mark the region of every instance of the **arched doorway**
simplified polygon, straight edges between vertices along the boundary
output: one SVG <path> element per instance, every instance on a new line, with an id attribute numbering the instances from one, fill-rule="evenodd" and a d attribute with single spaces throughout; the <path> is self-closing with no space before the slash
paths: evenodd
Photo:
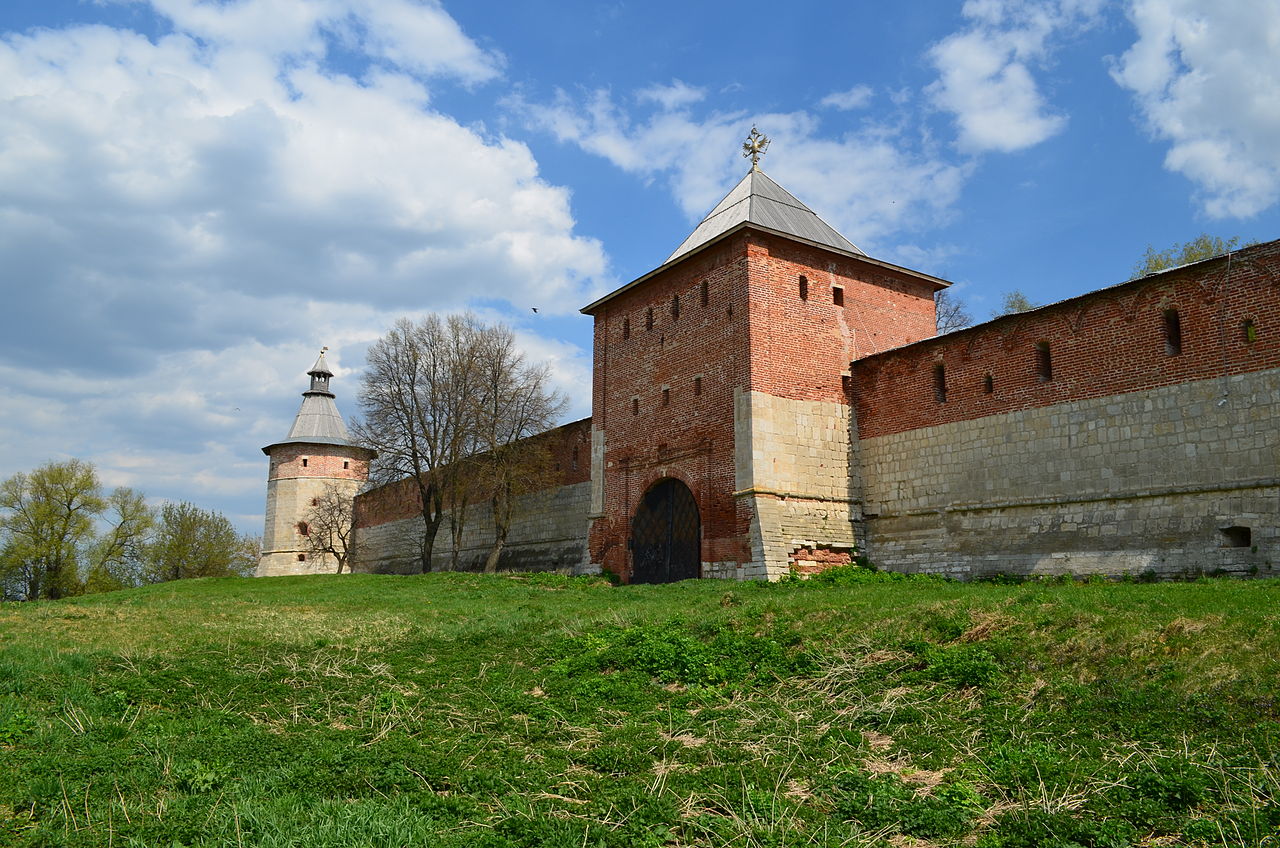
<path id="1" fill-rule="evenodd" d="M 663 583 L 701 577 L 700 516 L 696 502 L 690 489 L 679 480 L 668 478 L 658 482 L 643 496 L 634 516 L 631 528 L 632 569 L 631 583 Z"/>

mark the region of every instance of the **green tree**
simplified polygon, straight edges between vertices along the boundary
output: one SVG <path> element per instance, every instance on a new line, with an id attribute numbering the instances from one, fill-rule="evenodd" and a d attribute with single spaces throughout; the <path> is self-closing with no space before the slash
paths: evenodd
<path id="1" fill-rule="evenodd" d="M 83 591 L 80 572 L 88 550 L 95 541 L 95 519 L 107 507 L 97 475 L 91 464 L 72 458 L 64 462 L 49 462 L 28 474 L 19 473 L 0 483 L 0 575 L 3 580 L 5 597 L 33 600 L 44 598 L 55 599 Z"/>
<path id="2" fill-rule="evenodd" d="M 1240 243 L 1239 237 L 1224 239 L 1203 233 L 1195 238 L 1182 244 L 1177 244 L 1163 251 L 1156 251 L 1153 246 L 1148 245 L 1142 259 L 1134 267 L 1133 279 L 1171 268 L 1214 257 L 1233 251 Z M 1242 246 L 1246 247 L 1257 242 L 1250 242 Z"/>
<path id="3" fill-rule="evenodd" d="M 84 591 L 88 593 L 116 590 L 141 585 L 145 571 L 147 547 L 156 524 L 155 510 L 147 504 L 141 493 L 129 488 L 116 488 L 107 498 L 105 513 L 99 524 L 106 523 L 88 553 L 88 572 L 85 578 Z"/>
<path id="4" fill-rule="evenodd" d="M 200 577 L 244 576 L 251 567 L 246 538 L 241 538 L 228 519 L 220 513 L 199 508 L 187 502 L 165 504 L 161 510 L 154 538 L 147 550 L 145 576 L 148 583 Z"/>
<path id="5" fill-rule="evenodd" d="M 1016 289 L 1003 294 L 1001 306 L 992 312 L 993 318 L 1005 315 L 1029 311 L 1038 307 L 1039 305 L 1030 300 L 1021 290 Z"/>

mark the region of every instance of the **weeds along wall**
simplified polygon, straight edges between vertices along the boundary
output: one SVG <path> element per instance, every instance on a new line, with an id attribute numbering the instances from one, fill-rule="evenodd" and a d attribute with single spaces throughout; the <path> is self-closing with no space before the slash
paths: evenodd
<path id="1" fill-rule="evenodd" d="M 1130 573 L 1173 577 L 1219 571 L 1270 574 L 1280 570 L 1280 319 L 1280 242 L 1272 242 L 862 359 L 853 363 L 851 386 L 868 555 L 881 566 L 896 570 L 943 572 L 955 575 Z"/>
<path id="2" fill-rule="evenodd" d="M 582 419 L 533 438 L 545 442 L 551 454 L 554 485 L 519 497 L 513 510 L 512 526 L 499 564 L 499 570 L 576 572 L 582 569 L 586 550 L 587 511 L 590 497 L 590 419 Z M 357 495 L 355 502 L 355 572 L 414 573 L 421 571 L 420 547 L 423 534 L 422 506 L 416 485 L 408 478 Z M 481 570 L 496 538 L 491 509 L 487 501 L 471 505 L 466 511 L 458 560 L 459 571 Z M 452 515 L 445 514 L 433 547 L 432 570 L 447 570 L 453 567 Z"/>

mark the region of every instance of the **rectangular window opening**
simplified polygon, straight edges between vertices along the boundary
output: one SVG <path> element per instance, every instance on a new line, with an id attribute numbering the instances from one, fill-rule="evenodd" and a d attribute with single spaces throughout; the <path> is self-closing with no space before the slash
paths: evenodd
<path id="1" fill-rule="evenodd" d="M 706 307 L 709 302 L 709 289 L 708 282 L 704 280 L 700 285 L 700 298 L 701 306 Z"/>
<path id="2" fill-rule="evenodd" d="M 665 407 L 670 405 L 670 388 L 662 388 L 662 405 Z"/>
<path id="3" fill-rule="evenodd" d="M 844 289 L 841 287 L 833 286 L 832 293 L 833 304 L 837 306 L 844 306 Z"/>
<path id="4" fill-rule="evenodd" d="M 624 340 L 629 339 L 631 331 L 630 330 L 630 325 L 629 318 L 624 318 L 622 330 L 622 335 Z"/>
<path id="5" fill-rule="evenodd" d="M 649 307 L 646 312 L 646 330 L 653 330 L 653 311 L 652 307 Z"/>
<path id="6" fill-rule="evenodd" d="M 1219 529 L 1223 539 L 1221 547 L 1246 548 L 1251 547 L 1252 543 L 1251 538 L 1251 528 L 1243 526 L 1232 526 Z"/>
<path id="7" fill-rule="evenodd" d="M 301 562 L 305 562 L 306 560 L 306 555 L 304 554 L 298 554 L 297 557 L 297 561 Z"/>
<path id="8" fill-rule="evenodd" d="M 938 364 L 933 368 L 934 380 L 934 388 L 935 400 L 939 403 L 945 403 L 947 391 L 944 365 Z"/>
<path id="9" fill-rule="evenodd" d="M 579 466 L 579 447 L 575 445 L 572 450 L 571 465 L 572 470 L 577 471 Z"/>
<path id="10" fill-rule="evenodd" d="M 302 458 L 301 463 L 304 468 L 308 467 L 308 459 L 306 458 Z"/>
<path id="11" fill-rule="evenodd" d="M 344 461 L 343 463 L 343 467 L 344 471 L 349 469 L 349 461 Z"/>
<path id="12" fill-rule="evenodd" d="M 632 398 L 632 408 L 633 416 L 638 415 L 639 409 L 639 402 L 638 398 Z"/>
<path id="13" fill-rule="evenodd" d="M 694 377 L 694 392 L 695 396 L 700 396 L 702 392 L 702 377 Z"/>
<path id="14" fill-rule="evenodd" d="M 1245 319 L 1242 324 L 1242 331 L 1243 339 L 1246 344 L 1253 344 L 1257 339 L 1257 332 L 1255 322 L 1251 319 Z"/>
<path id="15" fill-rule="evenodd" d="M 1163 313 L 1163 324 L 1166 355 L 1172 356 L 1182 354 L 1182 335 L 1179 312 L 1175 309 L 1165 309 Z"/>
<path id="16" fill-rule="evenodd" d="M 841 386 L 842 390 L 846 395 L 850 392 L 852 384 L 851 375 L 846 374 L 841 376 Z"/>
<path id="17" fill-rule="evenodd" d="M 993 377 L 990 373 L 984 376 L 984 383 L 983 385 L 984 393 L 989 394 L 993 393 L 994 383 Z"/>
<path id="18" fill-rule="evenodd" d="M 800 274 L 799 279 L 799 296 L 802 301 L 807 301 L 808 297 L 808 281 L 806 276 Z"/>
<path id="19" fill-rule="evenodd" d="M 1036 373 L 1040 382 L 1050 382 L 1053 378 L 1051 353 L 1048 341 L 1042 341 L 1035 344 L 1036 356 Z"/>
<path id="20" fill-rule="evenodd" d="M 671 313 L 673 321 L 678 319 L 680 310 L 679 295 L 673 295 L 671 303 Z"/>

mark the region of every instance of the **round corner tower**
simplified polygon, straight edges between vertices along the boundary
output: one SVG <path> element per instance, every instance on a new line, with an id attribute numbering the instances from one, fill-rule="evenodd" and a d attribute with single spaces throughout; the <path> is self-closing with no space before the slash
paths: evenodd
<path id="1" fill-rule="evenodd" d="M 337 563 L 332 554 L 316 552 L 317 545 L 311 545 L 309 519 L 313 509 L 329 491 L 335 491 L 343 497 L 352 499 L 368 478 L 370 461 L 376 456 L 374 451 L 358 446 L 351 441 L 329 386 L 333 374 L 325 360 L 325 347 L 309 371 L 310 385 L 286 439 L 261 448 L 270 459 L 262 553 L 255 576 L 268 576 L 337 572 Z"/>

